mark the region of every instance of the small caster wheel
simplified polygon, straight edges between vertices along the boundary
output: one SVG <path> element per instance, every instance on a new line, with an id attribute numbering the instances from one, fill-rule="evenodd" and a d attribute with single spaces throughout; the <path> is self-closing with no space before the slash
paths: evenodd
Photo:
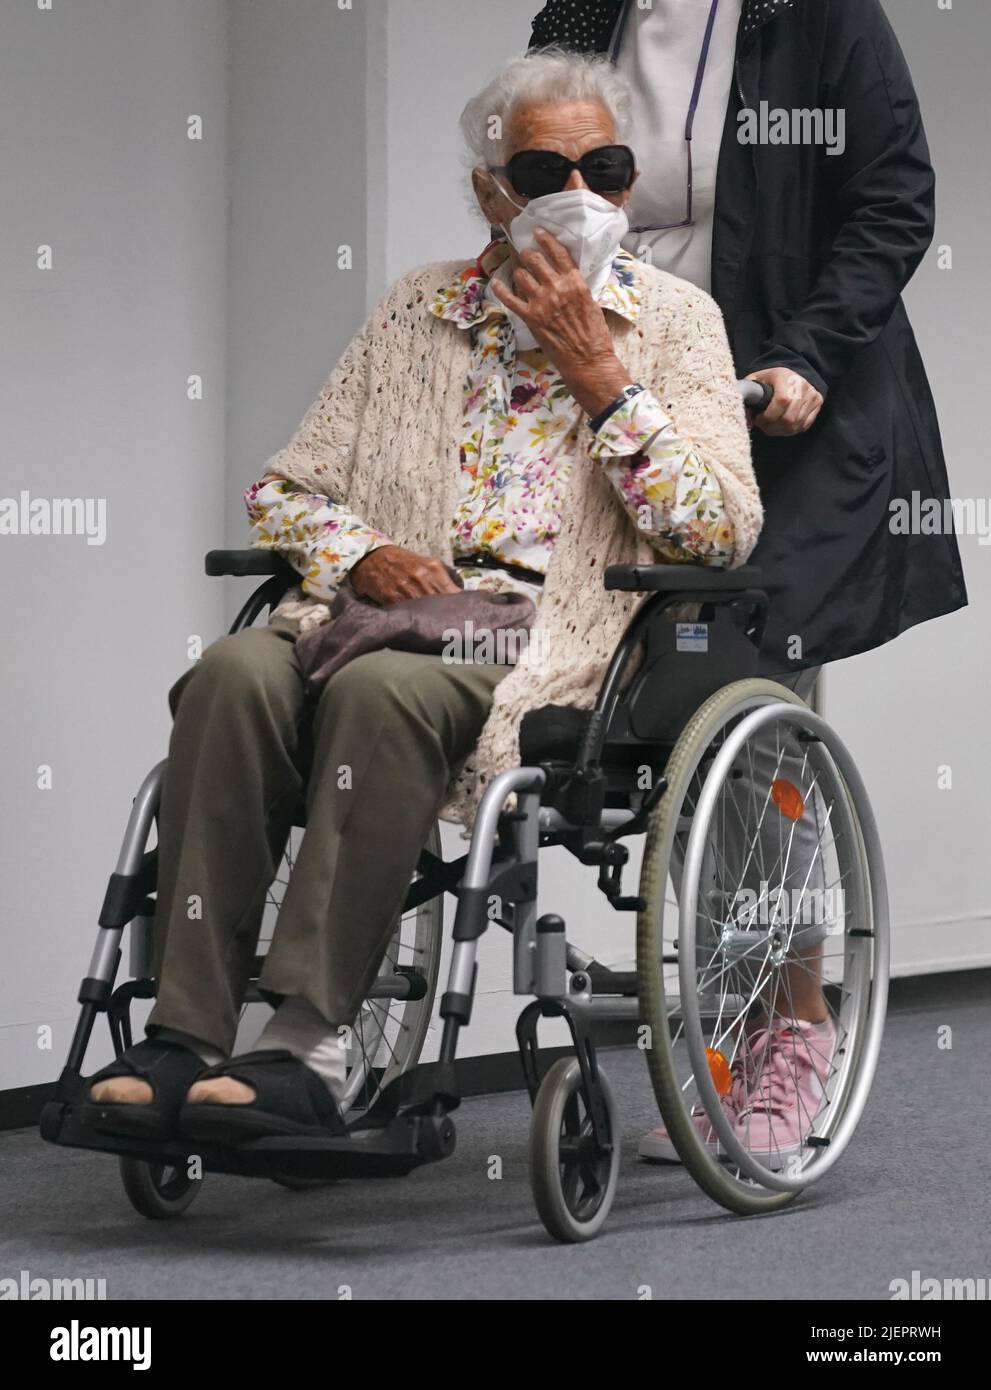
<path id="1" fill-rule="evenodd" d="M 127 1196 L 137 1212 L 151 1220 L 163 1220 L 179 1216 L 190 1206 L 197 1196 L 202 1180 L 188 1177 L 184 1167 L 160 1162 L 148 1162 L 121 1156 L 119 1163 L 122 1181 Z"/>
<path id="2" fill-rule="evenodd" d="M 530 1169 L 531 1185 L 538 1213 L 549 1234 L 562 1242 L 582 1242 L 596 1237 L 609 1215 L 617 1184 L 620 1158 L 618 1113 L 611 1091 L 601 1070 L 598 1077 L 607 1114 L 609 1150 L 603 1153 L 596 1144 L 578 1059 L 563 1058 L 554 1063 L 542 1081 L 534 1104 L 530 1132 Z"/>

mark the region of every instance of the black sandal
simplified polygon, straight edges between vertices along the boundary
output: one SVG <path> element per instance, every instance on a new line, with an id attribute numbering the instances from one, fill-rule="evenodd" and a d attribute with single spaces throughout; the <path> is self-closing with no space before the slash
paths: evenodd
<path id="1" fill-rule="evenodd" d="M 82 1123 L 101 1132 L 147 1140 L 176 1138 L 179 1114 L 189 1088 L 206 1066 L 201 1056 L 181 1045 L 156 1041 L 152 1038 L 133 1045 L 114 1061 L 85 1082 L 85 1098 L 78 1109 Z M 152 1100 L 146 1103 L 97 1101 L 91 1097 L 91 1088 L 101 1081 L 122 1076 L 133 1076 L 146 1080 L 152 1088 Z"/>
<path id="2" fill-rule="evenodd" d="M 222 1076 L 230 1077 L 255 1089 L 255 1099 L 247 1104 L 185 1103 L 180 1111 L 179 1126 L 183 1137 L 199 1141 L 231 1145 L 264 1138 L 283 1137 L 328 1137 L 345 1135 L 346 1128 L 331 1092 L 319 1076 L 286 1050 L 263 1050 L 246 1054 L 201 1072 L 199 1080 Z"/>

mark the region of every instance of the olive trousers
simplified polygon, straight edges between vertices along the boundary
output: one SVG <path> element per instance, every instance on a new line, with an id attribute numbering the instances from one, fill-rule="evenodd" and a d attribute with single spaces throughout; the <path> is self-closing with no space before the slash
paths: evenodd
<path id="1" fill-rule="evenodd" d="M 357 657 L 329 680 L 316 701 L 307 697 L 294 652 L 294 625 L 277 618 L 265 628 L 249 628 L 216 641 L 168 693 L 174 722 L 159 814 L 158 890 L 155 923 L 155 972 L 160 987 L 147 1029 L 174 1028 L 230 1053 L 254 960 L 268 890 L 276 875 L 298 807 L 305 794 L 306 827 L 258 985 L 269 997 L 305 997 L 333 1027 L 352 1024 L 399 919 L 408 886 L 449 782 L 473 748 L 487 717 L 495 687 L 512 666 L 450 663 L 440 656 L 386 650 Z"/>

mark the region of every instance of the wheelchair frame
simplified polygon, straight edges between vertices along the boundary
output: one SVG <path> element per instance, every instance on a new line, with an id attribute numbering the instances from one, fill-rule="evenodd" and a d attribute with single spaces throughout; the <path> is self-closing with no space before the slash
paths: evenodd
<path id="1" fill-rule="evenodd" d="M 204 1170 L 262 1175 L 275 1164 L 300 1176 L 399 1174 L 453 1152 L 455 1131 L 448 1115 L 461 1103 L 454 1065 L 460 1031 L 471 1021 L 478 942 L 489 926 L 488 901 L 495 893 L 510 911 L 501 921 L 514 939 L 513 991 L 536 997 L 517 1022 L 517 1039 L 531 1100 L 540 1086 L 537 1024 L 540 1016 L 565 1017 L 589 1097 L 596 1143 L 610 1150 L 591 1031 L 594 1023 L 634 1023 L 638 1015 L 636 973 L 611 971 L 567 943 L 561 917 L 537 914 L 538 852 L 542 845 L 562 844 L 586 865 L 599 865 L 599 887 L 615 910 L 638 910 L 642 899 L 621 895 L 621 873 L 629 855 L 620 835 L 638 834 L 666 784 L 660 775 L 638 809 L 607 808 L 603 752 L 623 697 L 623 678 L 636 647 L 659 612 L 686 603 L 746 605 L 753 615 L 746 635 L 755 661 L 768 605 L 755 570 L 709 571 L 686 566 L 614 566 L 606 572 L 606 587 L 648 593 L 621 639 L 584 728 L 573 765 L 523 766 L 495 777 L 482 799 L 467 855 L 448 862 L 424 851 L 402 912 L 449 891 L 458 897 L 448 987 L 441 997 L 442 1037 L 438 1061 L 415 1066 L 392 1083 L 348 1137 L 313 1140 L 259 1140 L 238 1150 L 202 1151 Z M 166 763 L 163 759 L 140 784 L 100 915 L 96 947 L 77 996 L 82 1008 L 54 1100 L 44 1107 L 41 1133 L 55 1143 L 111 1151 L 141 1159 L 182 1159 L 190 1148 L 101 1134 L 98 1142 L 73 1113 L 83 1093 L 82 1064 L 97 1015 L 106 1011 L 116 1053 L 131 1045 L 131 999 L 155 997 L 145 950 L 147 929 L 132 941 L 132 978 L 114 989 L 125 925 L 153 917 L 157 849 L 146 850 Z M 276 605 L 298 576 L 278 553 L 261 550 L 212 550 L 206 560 L 207 575 L 268 575 L 240 610 L 229 632 L 238 632 Z M 392 998 L 411 997 L 417 980 L 398 977 L 376 982 Z M 542 805 L 542 791 L 556 783 L 556 805 Z M 742 672 L 713 675 L 713 689 Z M 502 804 L 514 793 L 518 809 L 507 813 Z"/>
<path id="2" fill-rule="evenodd" d="M 516 1033 L 527 1090 L 534 1104 L 542 1081 L 538 1028 L 541 1017 L 564 1017 L 571 1032 L 589 1123 L 578 1141 L 589 1161 L 611 1167 L 618 1157 L 593 1034 L 606 1025 L 635 1025 L 639 1018 L 637 972 L 611 970 L 567 942 L 564 921 L 554 914 L 537 915 L 539 848 L 562 844 L 583 864 L 599 867 L 598 886 L 615 911 L 639 912 L 645 902 L 622 892 L 622 873 L 630 854 L 622 839 L 641 832 L 666 788 L 665 761 L 682 727 L 710 694 L 755 671 L 769 602 L 754 568 L 715 572 L 682 565 L 612 566 L 605 573 L 606 588 L 646 593 L 614 653 L 592 710 L 583 715 L 576 755 L 567 759 L 549 758 L 502 773 L 488 787 L 479 806 L 467 854 L 450 862 L 424 850 L 402 911 L 406 912 L 448 891 L 457 897 L 448 983 L 438 1006 L 443 1025 L 438 1061 L 414 1065 L 391 1082 L 344 1137 L 261 1139 L 234 1149 L 136 1140 L 87 1130 L 76 1109 L 84 1093 L 83 1062 L 96 1017 L 106 1012 L 116 1053 L 130 1045 L 130 1000 L 155 997 L 148 956 L 157 850 L 146 849 L 166 762 L 161 762 L 147 775 L 134 801 L 117 865 L 108 885 L 91 965 L 78 994 L 81 1012 L 54 1098 L 42 1112 L 42 1137 L 59 1144 L 108 1151 L 147 1163 L 181 1165 L 195 1150 L 204 1170 L 256 1176 L 288 1175 L 301 1181 L 336 1177 L 400 1175 L 453 1153 L 456 1139 L 451 1113 L 461 1103 L 455 1065 L 460 1030 L 470 1023 L 476 980 L 478 942 L 490 924 L 489 903 L 494 895 L 503 907 L 495 920 L 513 935 L 513 991 L 534 997 L 519 1015 Z M 725 642 L 704 660 L 693 652 L 690 681 L 670 681 L 671 665 L 652 661 L 651 636 L 667 609 L 700 604 L 703 619 L 723 618 Z M 229 632 L 236 633 L 275 606 L 298 577 L 277 552 L 211 551 L 205 565 L 210 575 L 266 576 L 239 612 Z M 416 971 L 403 970 L 375 981 L 379 998 L 418 998 Z M 659 673 L 671 709 L 638 734 L 635 701 L 647 691 L 655 708 Z M 657 772 L 648 792 L 632 790 L 632 773 L 609 759 L 632 749 Z M 131 923 L 131 979 L 114 989 L 124 927 Z"/>

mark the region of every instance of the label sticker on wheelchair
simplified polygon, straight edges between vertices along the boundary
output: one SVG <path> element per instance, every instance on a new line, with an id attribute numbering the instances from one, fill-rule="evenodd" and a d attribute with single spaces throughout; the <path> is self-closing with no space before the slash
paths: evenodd
<path id="1" fill-rule="evenodd" d="M 708 623 L 677 623 L 676 628 L 676 650 L 680 652 L 707 652 L 709 627 Z"/>

